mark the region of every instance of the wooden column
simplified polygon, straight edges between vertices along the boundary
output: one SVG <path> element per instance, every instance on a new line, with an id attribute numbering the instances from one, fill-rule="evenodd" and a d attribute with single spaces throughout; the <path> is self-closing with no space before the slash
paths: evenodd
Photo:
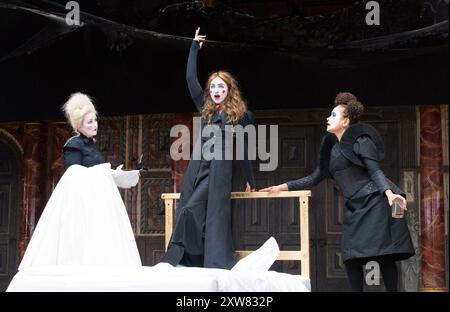
<path id="1" fill-rule="evenodd" d="M 63 157 L 63 147 L 66 142 L 70 137 L 74 135 L 71 131 L 70 126 L 65 122 L 54 122 L 49 125 L 49 134 L 48 155 L 47 155 L 49 166 L 47 174 L 48 175 L 47 182 L 47 194 L 46 199 L 50 198 L 51 194 L 65 171 Z"/>
<path id="2" fill-rule="evenodd" d="M 430 106 L 419 106 L 420 118 L 420 179 L 421 193 L 420 197 L 421 211 L 421 242 L 422 264 L 422 274 L 423 286 L 422 291 L 446 291 L 445 242 L 444 199 L 443 168 L 441 110 L 439 106 Z"/>
<path id="3" fill-rule="evenodd" d="M 24 127 L 23 143 L 24 149 L 23 178 L 22 201 L 22 209 L 20 214 L 19 227 L 19 261 L 22 259 L 29 241 L 39 218 L 39 214 L 43 209 L 45 205 L 45 169 L 47 150 L 46 142 L 47 134 L 47 126 L 43 123 L 26 123 Z"/>
<path id="4" fill-rule="evenodd" d="M 173 192 L 177 193 L 182 191 L 182 186 L 184 178 L 190 160 L 173 160 L 172 158 L 171 165 L 172 169 L 171 175 L 173 183 Z M 190 139 L 190 146 L 186 146 L 186 148 L 189 148 L 189 156 L 193 155 L 192 154 L 193 142 L 192 143 L 193 137 L 193 117 L 191 113 L 182 113 L 178 114 L 174 114 L 174 115 L 171 121 L 171 126 L 182 125 L 188 127 L 190 133 L 183 133 L 183 136 L 188 136 Z M 177 140 L 182 136 L 180 132 L 178 138 L 172 138 L 172 143 Z"/>

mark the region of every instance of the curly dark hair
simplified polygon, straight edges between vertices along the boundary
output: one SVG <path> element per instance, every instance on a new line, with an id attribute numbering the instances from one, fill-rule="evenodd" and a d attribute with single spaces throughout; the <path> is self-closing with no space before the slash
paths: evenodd
<path id="1" fill-rule="evenodd" d="M 337 94 L 334 102 L 335 106 L 343 106 L 345 110 L 344 111 L 344 117 L 348 117 L 350 120 L 350 124 L 354 124 L 360 120 L 364 110 L 364 106 L 357 100 L 356 96 L 351 93 L 347 92 L 341 92 Z"/>

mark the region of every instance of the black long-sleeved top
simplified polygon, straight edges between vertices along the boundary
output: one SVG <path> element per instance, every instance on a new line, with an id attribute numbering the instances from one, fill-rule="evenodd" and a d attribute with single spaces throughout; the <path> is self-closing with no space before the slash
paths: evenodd
<path id="1" fill-rule="evenodd" d="M 197 41 L 193 41 L 191 45 L 188 60 L 186 74 L 186 79 L 191 96 L 194 103 L 197 109 L 197 111 L 202 112 L 202 108 L 204 101 L 204 93 L 202 88 L 198 80 L 197 73 L 197 57 L 199 49 L 199 45 Z"/>
<path id="2" fill-rule="evenodd" d="M 186 77 L 187 82 L 190 93 L 193 101 L 196 107 L 198 112 L 202 113 L 203 103 L 204 105 L 205 94 L 198 80 L 197 73 L 197 57 L 199 49 L 199 44 L 197 41 L 193 41 L 190 49 L 187 66 Z M 244 146 L 244 160 L 240 160 L 239 162 L 249 185 L 253 188 L 256 188 L 256 184 L 252 167 L 251 162 L 249 159 L 248 150 L 248 143 L 245 139 Z M 253 115 L 251 111 L 246 111 L 244 115 L 239 123 L 244 127 L 249 124 L 253 123 Z M 226 116 L 223 116 L 223 112 L 221 117 L 217 118 L 219 114 L 216 112 L 214 117 L 218 120 L 226 121 Z"/>
<path id="3" fill-rule="evenodd" d="M 374 191 L 379 191 L 382 195 L 387 190 L 391 188 L 387 179 L 380 168 L 378 161 L 364 155 L 368 154 L 359 152 L 364 149 L 367 150 L 372 150 L 376 149 L 375 145 L 371 139 L 365 135 L 356 140 L 353 146 L 353 151 L 363 162 L 367 171 L 368 178 L 375 184 L 376 188 Z M 318 165 L 311 175 L 295 180 L 287 182 L 288 190 L 298 190 L 308 188 L 316 185 L 325 178 Z M 329 167 L 331 175 L 334 176 L 339 171 L 344 170 L 350 166 L 355 166 L 345 158 L 340 149 L 339 143 L 336 143 L 331 150 L 330 163 Z M 341 189 L 344 189 L 349 186 L 345 185 L 340 185 Z"/>
<path id="4" fill-rule="evenodd" d="M 63 154 L 64 164 L 66 169 L 75 164 L 81 165 L 87 167 L 91 167 L 105 162 L 104 158 L 100 152 L 98 151 L 92 138 L 88 138 L 82 134 L 80 134 L 69 139 L 66 143 L 63 148 Z"/>

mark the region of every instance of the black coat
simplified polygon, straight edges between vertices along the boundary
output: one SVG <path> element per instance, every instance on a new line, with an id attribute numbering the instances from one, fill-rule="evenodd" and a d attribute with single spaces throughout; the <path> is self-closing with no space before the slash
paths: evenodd
<path id="1" fill-rule="evenodd" d="M 202 156 L 199 160 L 192 159 L 189 163 L 186 174 L 184 178 L 182 190 L 178 207 L 176 211 L 174 230 L 165 256 L 163 261 L 175 265 L 180 263 L 187 266 L 230 269 L 236 262 L 234 248 L 232 240 L 230 211 L 231 201 L 230 197 L 233 171 L 232 160 L 225 160 L 224 156 L 227 119 L 227 115 L 224 111 L 220 114 L 216 112 L 212 117 L 211 123 L 220 128 L 222 141 L 222 159 L 205 160 Z M 199 112 L 201 112 L 205 95 L 197 79 L 196 70 L 196 60 L 198 49 L 198 43 L 194 41 L 190 51 L 187 69 L 187 82 L 193 100 Z M 246 179 L 252 188 L 255 188 L 255 181 L 248 153 L 247 145 L 245 145 L 245 159 L 239 161 L 244 171 Z M 244 127 L 253 122 L 252 112 L 247 111 L 239 123 Z M 203 137 L 197 141 L 194 151 L 203 149 L 212 137 Z M 202 117 L 201 126 L 202 131 L 206 125 L 206 120 Z M 216 140 L 221 136 L 217 136 L 212 140 Z"/>
<path id="2" fill-rule="evenodd" d="M 338 184 L 344 196 L 346 208 L 342 234 L 342 252 L 344 261 L 357 258 L 368 258 L 386 255 L 393 255 L 394 259 L 399 260 L 406 259 L 414 255 L 414 250 L 405 218 L 391 218 L 391 210 L 384 192 L 390 188 L 394 193 L 405 196 L 404 192 L 391 181 L 385 177 L 378 164 L 384 157 L 384 148 L 381 137 L 373 127 L 364 123 L 358 123 L 349 127 L 339 142 L 334 134 L 327 134 L 322 141 L 319 159 L 319 164 L 313 173 L 309 176 L 287 183 L 289 191 L 308 188 L 317 184 L 326 177 L 333 178 Z"/>
<path id="3" fill-rule="evenodd" d="M 75 164 L 81 165 L 87 167 L 91 167 L 105 162 L 104 158 L 100 152 L 96 148 L 94 140 L 92 138 L 88 138 L 82 134 L 78 134 L 67 141 L 63 148 L 63 154 L 64 164 L 66 169 Z"/>

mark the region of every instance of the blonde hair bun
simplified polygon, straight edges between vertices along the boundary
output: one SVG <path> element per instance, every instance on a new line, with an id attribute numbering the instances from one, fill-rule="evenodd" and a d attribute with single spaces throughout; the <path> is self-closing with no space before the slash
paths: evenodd
<path id="1" fill-rule="evenodd" d="M 67 101 L 62 108 L 64 112 L 66 117 L 75 132 L 81 126 L 84 116 L 89 113 L 93 113 L 97 114 L 95 107 L 90 97 L 82 93 L 78 92 L 71 95 Z"/>

